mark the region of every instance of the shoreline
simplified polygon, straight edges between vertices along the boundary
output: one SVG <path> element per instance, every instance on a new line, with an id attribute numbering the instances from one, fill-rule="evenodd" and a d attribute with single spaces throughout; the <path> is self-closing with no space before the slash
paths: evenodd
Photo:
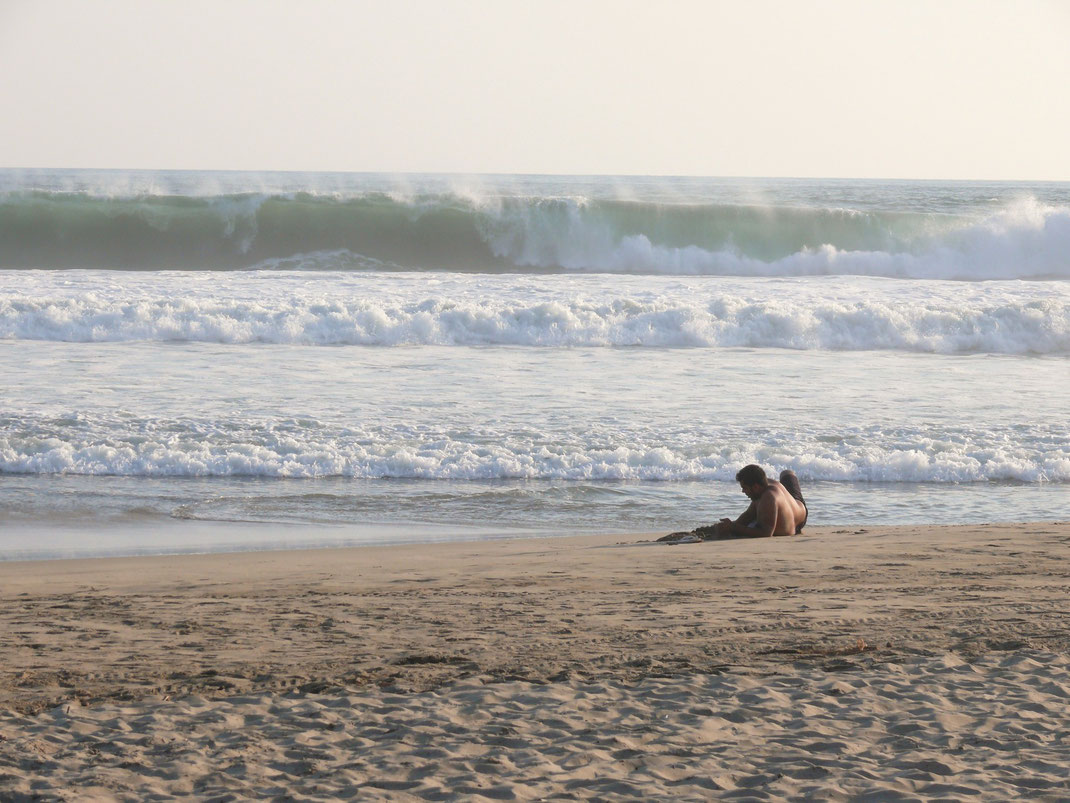
<path id="1" fill-rule="evenodd" d="M 518 528 L 504 530 L 486 525 L 437 525 L 394 523 L 354 524 L 324 524 L 277 522 L 186 520 L 179 519 L 107 526 L 99 523 L 83 528 L 69 523 L 18 523 L 7 528 L 4 550 L 0 550 L 0 564 L 135 558 L 147 559 L 183 556 L 218 555 L 268 552 L 291 552 L 421 546 L 452 543 L 477 543 L 519 539 L 557 538 L 550 529 Z M 89 547 L 84 542 L 86 534 L 101 540 Z M 581 537 L 605 534 L 592 532 L 577 535 Z"/>
<path id="2" fill-rule="evenodd" d="M 263 521 L 160 520 L 134 523 L 79 525 L 65 518 L 57 521 L 21 522 L 7 525 L 3 547 L 0 551 L 0 566 L 7 564 L 51 563 L 58 561 L 145 559 L 245 554 L 317 552 L 327 550 L 414 548 L 513 541 L 615 538 L 623 542 L 656 541 L 670 530 L 653 532 L 647 529 L 570 531 L 564 534 L 552 527 L 494 527 L 486 524 L 364 523 L 331 524 Z M 872 532 L 923 527 L 939 531 L 965 527 L 1011 527 L 1050 524 L 1050 519 L 953 523 L 909 523 L 887 524 L 860 522 L 807 525 L 805 536 L 817 532 Z M 87 546 L 86 539 L 97 541 Z"/>
<path id="3" fill-rule="evenodd" d="M 438 799 L 451 793 L 488 797 L 662 795 L 699 798 L 742 791 L 759 775 L 770 794 L 857 794 L 870 790 L 959 795 L 976 788 L 985 800 L 1066 795 L 1065 707 L 1070 696 L 1070 633 L 1065 626 L 1065 603 L 1070 587 L 1070 522 L 944 526 L 816 527 L 799 536 L 666 545 L 628 535 L 568 536 L 410 545 L 0 563 L 0 629 L 4 643 L 0 687 L 0 795 L 79 793 L 132 799 L 149 794 L 358 794 L 384 799 Z M 976 769 L 977 750 L 999 771 Z M 92 773 L 108 767 L 106 784 Z"/>

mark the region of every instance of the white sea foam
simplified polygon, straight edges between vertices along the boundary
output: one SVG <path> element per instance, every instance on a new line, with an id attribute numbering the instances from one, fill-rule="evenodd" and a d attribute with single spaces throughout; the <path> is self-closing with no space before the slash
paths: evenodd
<path id="1" fill-rule="evenodd" d="M 794 468 L 804 480 L 947 483 L 1004 480 L 1031 482 L 1070 482 L 1070 431 L 1065 427 L 1042 427 L 1031 438 L 1009 443 L 1002 431 L 967 428 L 932 438 L 924 428 L 887 432 L 877 427 L 849 427 L 842 434 L 767 431 L 760 437 L 722 435 L 716 444 L 703 440 L 703 431 L 678 432 L 670 442 L 661 434 L 633 427 L 595 428 L 584 436 L 547 438 L 529 429 L 482 429 L 469 431 L 407 426 L 333 427 L 317 421 L 197 420 L 147 420 L 111 419 L 101 416 L 77 416 L 64 420 L 24 417 L 6 420 L 0 430 L 0 473 L 111 475 L 151 477 L 223 477 L 246 476 L 298 478 L 330 477 L 465 480 L 525 479 L 556 480 L 731 481 L 740 465 L 751 463 Z"/>
<path id="2" fill-rule="evenodd" d="M 0 338 L 81 342 L 161 341 L 386 346 L 418 344 L 449 345 L 716 347 L 858 350 L 897 350 L 943 353 L 1065 354 L 1070 351 L 1070 288 L 1062 283 L 993 283 L 968 286 L 861 280 L 766 282 L 636 280 L 622 277 L 608 288 L 581 277 L 500 277 L 447 275 L 435 280 L 415 275 L 355 278 L 342 274 L 240 274 L 218 275 L 158 274 L 121 279 L 110 273 L 18 272 L 20 290 L 0 292 Z"/>

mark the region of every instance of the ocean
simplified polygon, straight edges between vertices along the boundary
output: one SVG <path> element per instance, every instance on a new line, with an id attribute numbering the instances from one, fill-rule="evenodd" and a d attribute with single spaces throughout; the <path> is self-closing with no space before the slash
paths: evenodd
<path id="1" fill-rule="evenodd" d="M 799 474 L 814 526 L 1066 519 L 1070 496 L 1070 183 L 1043 183 L 537 176 L 479 176 L 36 170 L 0 172 L 0 559 L 269 548 L 601 532 L 670 532 L 737 515 L 746 501 L 732 477 L 747 462 Z"/>

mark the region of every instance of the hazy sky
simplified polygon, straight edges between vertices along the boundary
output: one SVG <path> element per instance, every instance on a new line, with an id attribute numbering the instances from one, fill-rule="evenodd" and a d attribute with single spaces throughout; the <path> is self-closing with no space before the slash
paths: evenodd
<path id="1" fill-rule="evenodd" d="M 1070 180 L 1070 0 L 897 0 L 702 1 L 548 0 L 379 0 L 372 2 L 225 0 L 167 2 L 0 0 L 0 166 L 651 174 L 1031 179 Z"/>

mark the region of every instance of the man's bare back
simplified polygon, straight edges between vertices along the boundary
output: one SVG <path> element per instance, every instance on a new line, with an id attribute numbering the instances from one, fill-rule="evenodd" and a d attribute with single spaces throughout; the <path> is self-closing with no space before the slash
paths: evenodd
<path id="1" fill-rule="evenodd" d="M 799 489 L 798 480 L 792 472 L 786 471 L 781 474 L 781 479 L 793 483 L 795 493 L 791 493 L 782 482 L 767 479 L 763 471 L 757 466 L 747 466 L 737 474 L 741 489 L 752 501 L 749 507 L 736 520 L 722 519 L 714 528 L 716 537 L 760 537 L 793 535 L 799 533 L 806 522 L 808 511 Z"/>
<path id="2" fill-rule="evenodd" d="M 788 535 L 794 535 L 801 524 L 805 522 L 806 512 L 805 507 L 789 493 L 779 481 L 770 480 L 760 499 L 752 504 L 756 507 L 755 516 L 757 520 L 761 520 L 761 511 L 763 506 L 773 507 L 772 515 L 775 519 L 772 536 Z"/>

